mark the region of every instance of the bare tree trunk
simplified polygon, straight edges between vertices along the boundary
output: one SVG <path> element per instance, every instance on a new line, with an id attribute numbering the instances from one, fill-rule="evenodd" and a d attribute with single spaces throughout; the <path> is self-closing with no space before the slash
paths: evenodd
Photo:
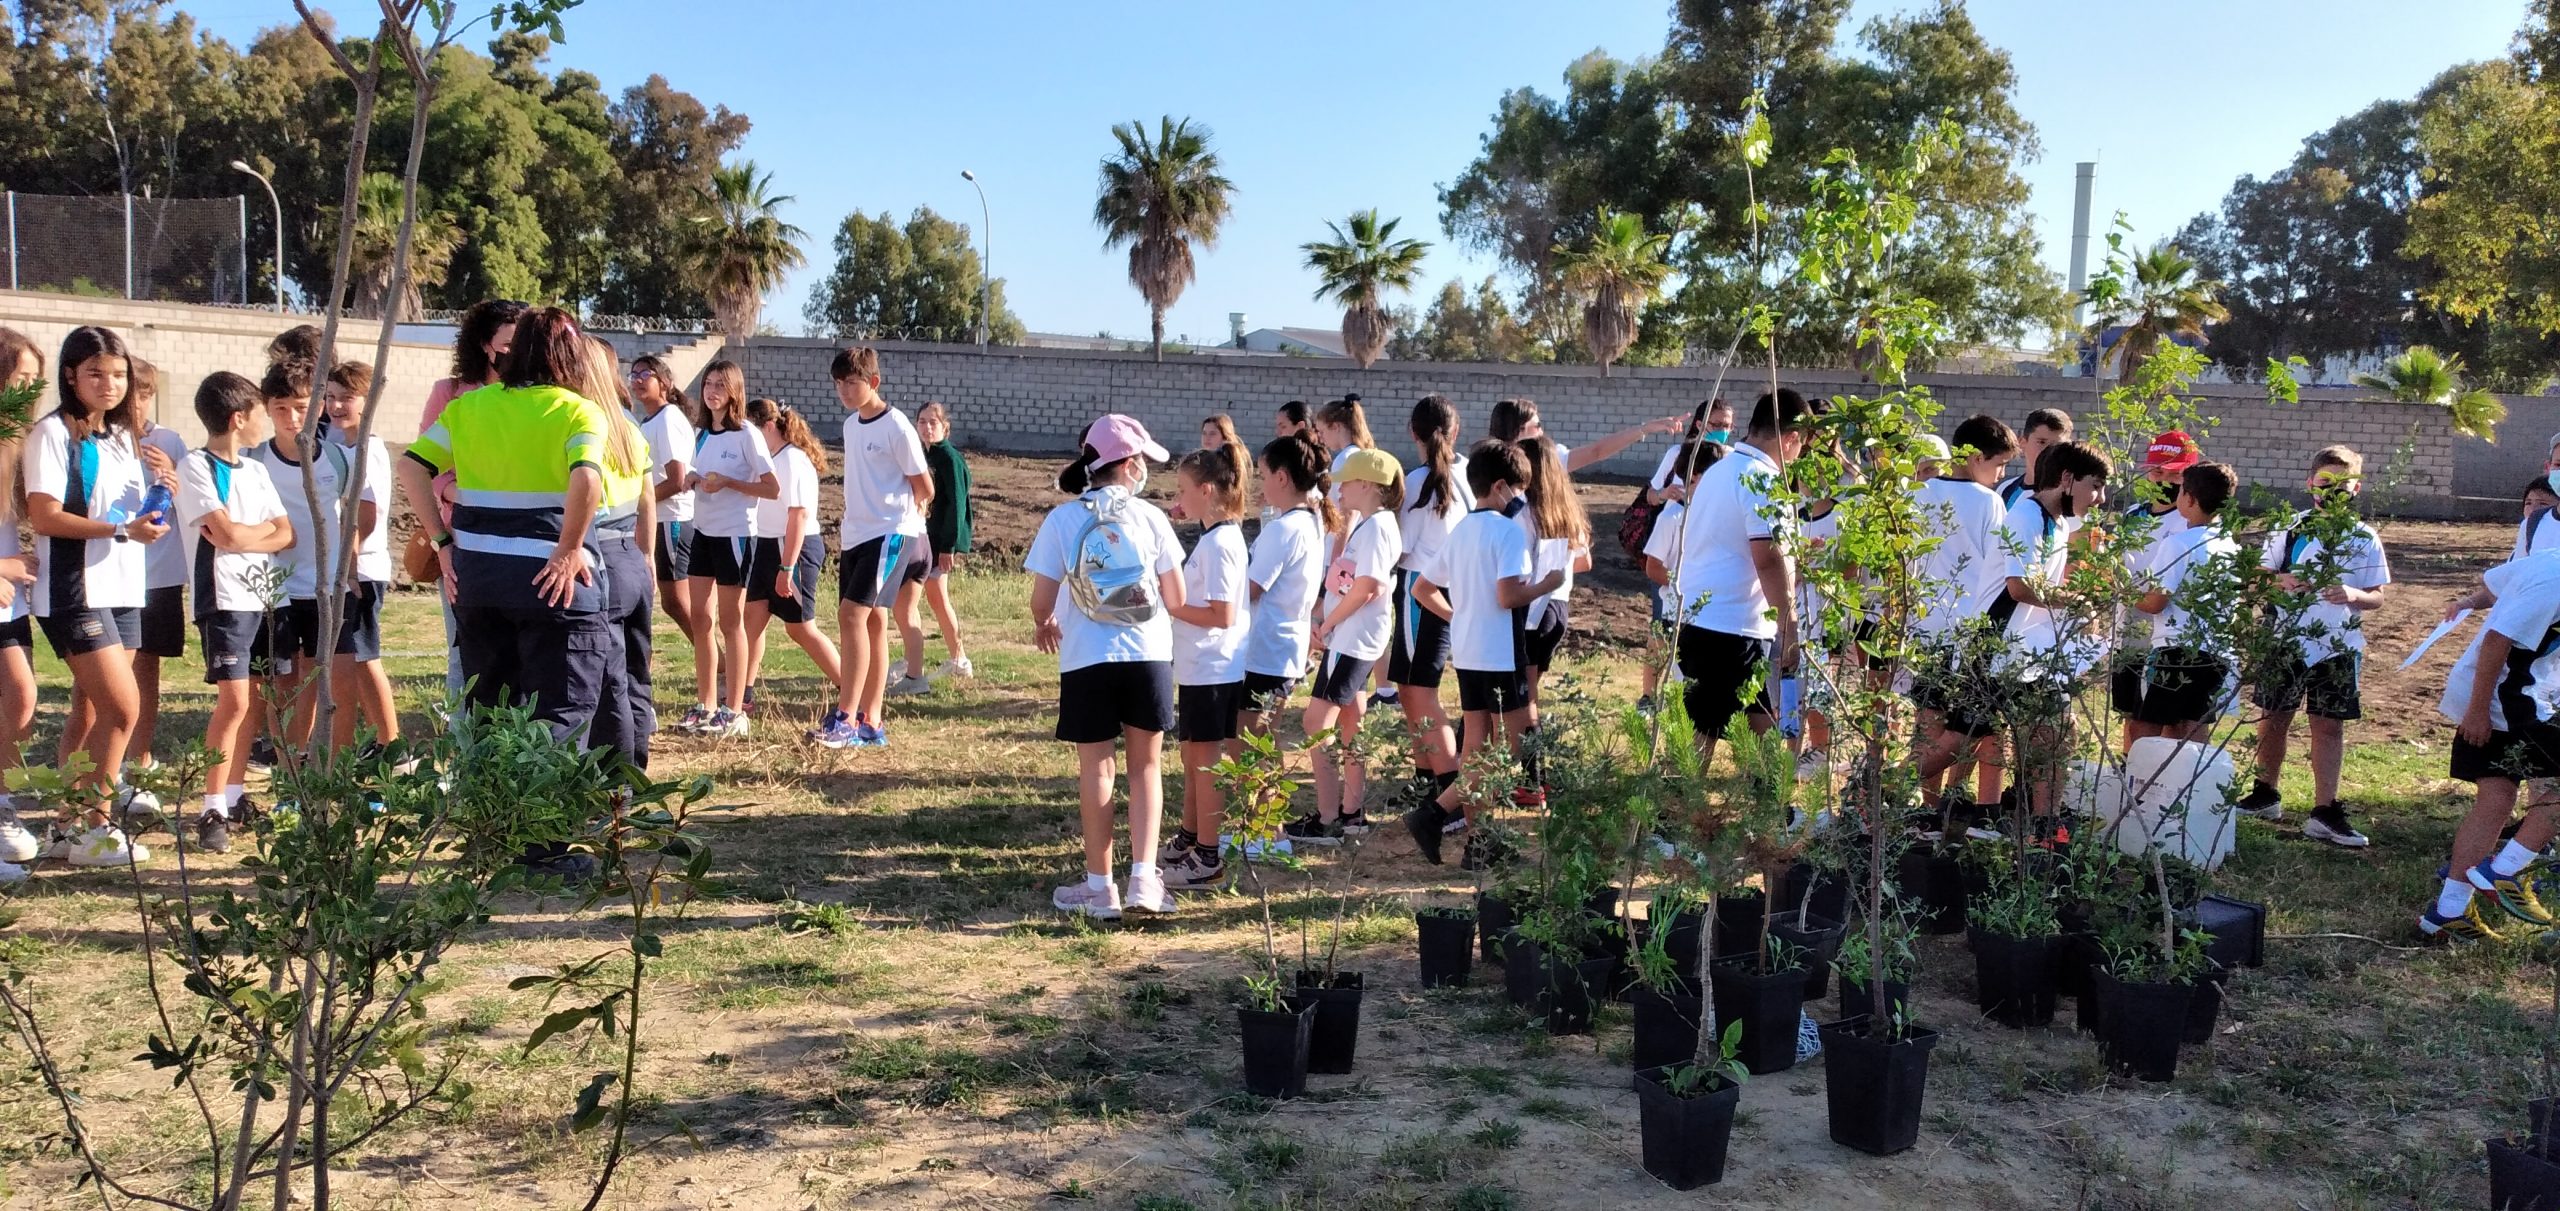
<path id="1" fill-rule="evenodd" d="M 1153 360 L 1160 363 L 1163 359 L 1164 312 L 1162 306 L 1151 306 L 1151 324 Z"/>

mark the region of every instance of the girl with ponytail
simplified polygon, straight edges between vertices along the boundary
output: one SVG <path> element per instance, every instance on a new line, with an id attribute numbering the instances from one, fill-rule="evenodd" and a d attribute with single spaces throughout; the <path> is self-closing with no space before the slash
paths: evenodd
<path id="1" fill-rule="evenodd" d="M 1437 556 L 1453 527 L 1475 506 L 1465 478 L 1464 458 L 1455 451 L 1459 430 L 1456 408 L 1447 397 L 1434 393 L 1414 404 L 1408 431 L 1420 456 L 1420 465 L 1407 473 L 1399 526 L 1404 545 L 1392 601 L 1395 623 L 1387 664 L 1387 676 L 1415 741 L 1415 775 L 1389 805 L 1400 812 L 1434 796 L 1457 777 L 1456 736 L 1440 696 L 1450 649 L 1447 619 L 1420 607 L 1411 594 L 1415 582 Z"/>
<path id="2" fill-rule="evenodd" d="M 827 555 L 819 513 L 819 484 L 828 467 L 828 452 L 796 409 L 759 397 L 746 404 L 746 421 L 759 435 L 771 457 L 778 489 L 775 499 L 756 501 L 755 542 L 750 557 L 746 588 L 746 665 L 750 687 L 759 679 L 769 623 L 776 617 L 829 683 L 831 697 L 840 687 L 842 672 L 837 647 L 817 623 L 819 576 Z"/>
<path id="3" fill-rule="evenodd" d="M 1533 726 L 1540 684 L 1565 635 L 1574 575 L 1591 567 L 1590 525 L 1563 462 L 1559 444 L 1540 436 L 1519 443 L 1530 472 L 1525 498 L 1528 505 L 1513 518 L 1531 543 L 1533 580 L 1561 570 L 1563 576 L 1557 589 L 1533 602 L 1526 617 L 1529 699 Z"/>
<path id="4" fill-rule="evenodd" d="M 1338 512 L 1325 495 L 1329 484 L 1323 452 L 1310 437 L 1279 437 L 1264 446 L 1259 462 L 1263 497 L 1274 513 L 1266 518 L 1250 550 L 1248 577 L 1254 616 L 1245 646 L 1243 714 L 1239 726 L 1258 734 L 1267 733 L 1277 710 L 1307 673 L 1312 614 L 1318 597 L 1327 536 L 1339 530 Z"/>
<path id="5" fill-rule="evenodd" d="M 1177 889 L 1217 886 L 1225 880 L 1219 845 L 1225 801 L 1211 768 L 1223 757 L 1240 753 L 1238 718 L 1244 703 L 1243 647 L 1249 632 L 1248 551 L 1239 524 L 1247 505 L 1241 444 L 1224 443 L 1191 452 L 1179 464 L 1178 507 L 1206 527 L 1182 566 L 1185 602 L 1169 611 L 1173 617 L 1176 736 L 1184 775 L 1182 822 L 1158 856 L 1166 887 Z"/>

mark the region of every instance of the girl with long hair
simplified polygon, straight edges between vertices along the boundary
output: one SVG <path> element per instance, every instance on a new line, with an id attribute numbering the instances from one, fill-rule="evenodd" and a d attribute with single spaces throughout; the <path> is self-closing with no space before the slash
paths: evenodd
<path id="1" fill-rule="evenodd" d="M 778 492 L 774 499 L 757 501 L 756 538 L 749 569 L 746 602 L 747 665 L 750 686 L 760 681 L 768 624 L 777 617 L 828 683 L 831 703 L 840 689 L 842 673 L 837 646 L 819 626 L 818 583 L 827 556 L 818 511 L 820 481 L 828 470 L 828 453 L 796 409 L 760 397 L 747 403 L 746 418 L 765 444 L 775 470 Z"/>
<path id="2" fill-rule="evenodd" d="M 690 482 L 697 494 L 686 589 L 695 619 L 703 621 L 694 644 L 696 704 L 677 724 L 679 730 L 711 736 L 744 736 L 750 731 L 745 698 L 749 677 L 744 603 L 756 521 L 755 503 L 777 498 L 780 487 L 763 437 L 747 426 L 744 378 L 737 364 L 721 359 L 706 368 L 701 389 L 706 428 L 696 452 Z"/>
<path id="3" fill-rule="evenodd" d="M 1341 531 L 1339 514 L 1326 492 L 1330 485 L 1323 452 L 1309 436 L 1278 438 L 1265 445 L 1259 461 L 1263 499 L 1276 512 L 1264 521 L 1251 546 L 1248 575 L 1253 617 L 1245 649 L 1241 727 L 1256 734 L 1267 734 L 1276 714 L 1307 673 L 1312 616 L 1319 594 L 1328 537 Z"/>
<path id="4" fill-rule="evenodd" d="M 1650 436 L 1679 434 L 1685 431 L 1689 418 L 1675 415 L 1652 420 L 1614 432 L 1579 448 L 1558 444 L 1557 451 L 1566 470 L 1573 471 L 1596 466 Z M 1526 398 L 1510 398 L 1497 401 L 1489 415 L 1488 435 L 1494 439 L 1517 443 L 1532 438 L 1547 436 L 1535 402 Z"/>
<path id="5" fill-rule="evenodd" d="M 1160 851 L 1159 864 L 1167 887 L 1181 889 L 1219 885 L 1225 876 L 1219 846 L 1225 798 L 1211 769 L 1224 757 L 1240 753 L 1238 718 L 1243 699 L 1242 647 L 1248 634 L 1247 547 L 1239 524 L 1247 506 L 1241 444 L 1223 444 L 1194 451 L 1180 462 L 1178 500 L 1184 513 L 1205 527 L 1182 566 L 1186 601 L 1172 612 L 1177 737 L 1184 776 L 1182 823 Z"/>
<path id="6" fill-rule="evenodd" d="M 701 421 L 668 362 L 654 353 L 633 359 L 625 384 L 648 442 L 657 520 L 656 532 L 650 536 L 658 594 L 666 613 L 689 643 L 695 642 L 696 625 L 689 598 L 680 589 L 688 574 L 694 495 L 688 484 Z"/>
<path id="7" fill-rule="evenodd" d="M 500 367 L 512 347 L 519 320 L 527 313 L 526 304 L 512 300 L 482 300 L 466 310 L 456 332 L 449 376 L 431 385 L 420 415 L 421 432 L 433 426 L 454 397 L 497 383 Z M 448 641 L 447 692 L 458 697 L 463 689 L 459 644 L 449 585 L 446 592 L 438 594 Z M 440 524 L 451 528 L 456 489 L 452 474 L 438 475 L 434 485 Z M 286 360 L 298 351 L 280 348 L 271 351 L 271 360 Z M 303 361 L 317 359 L 317 348 L 297 354 Z"/>
<path id="8" fill-rule="evenodd" d="M 71 747 L 86 754 L 92 766 L 78 780 L 91 797 L 76 824 L 67 816 L 56 821 L 54 846 L 76 866 L 105 866 L 146 860 L 149 852 L 110 825 L 106 805 L 117 797 L 116 781 L 139 709 L 131 651 L 138 646 L 144 579 L 143 545 L 162 537 L 169 527 L 139 513 L 148 477 L 139 451 L 140 407 L 130 388 L 130 354 L 122 338 L 104 328 L 85 326 L 70 332 L 56 361 L 57 408 L 29 430 L 21 456 L 28 528 L 39 538 L 33 614 L 54 650 L 70 667 L 77 699 L 67 727 Z"/>
<path id="9" fill-rule="evenodd" d="M 161 661 L 183 657 L 188 626 L 184 595 L 188 572 L 183 537 L 174 532 L 145 547 L 145 599 L 141 619 L 141 643 L 133 655 L 140 710 L 127 751 L 134 767 L 147 769 L 156 766 L 153 751 L 160 710 Z M 174 507 L 157 519 L 175 528 L 174 503 L 178 464 L 188 455 L 185 439 L 172 427 L 155 423 L 156 404 L 163 387 L 159 370 L 141 357 L 131 359 L 131 379 L 141 428 L 137 440 L 148 478 L 167 484 Z M 151 799 L 149 792 L 133 791 L 135 802 Z"/>
<path id="10" fill-rule="evenodd" d="M 1172 613 L 1186 607 L 1180 545 L 1164 512 L 1141 499 L 1149 462 L 1170 459 L 1136 419 L 1113 413 L 1088 428 L 1072 479 L 1083 486 L 1076 498 L 1052 508 L 1040 526 L 1023 565 L 1034 577 L 1030 608 L 1038 650 L 1058 655 L 1060 675 L 1056 736 L 1076 746 L 1084 863 L 1082 880 L 1056 889 L 1052 903 L 1061 913 L 1114 920 L 1126 909 L 1160 915 L 1174 911 L 1174 901 L 1154 858 L 1161 813 L 1161 737 L 1174 718 Z M 1137 579 L 1116 589 L 1108 601 L 1125 609 L 1106 610 L 1084 590 L 1062 593 L 1071 584 L 1094 587 L 1076 573 L 1095 559 L 1089 540 L 1106 521 L 1118 540 L 1102 558 Z M 1131 861 L 1124 895 L 1113 879 L 1115 754 L 1125 749 Z M 1144 610 L 1149 595 L 1160 608 Z"/>
<path id="11" fill-rule="evenodd" d="M 633 399 L 614 348 L 604 339 L 587 336 L 585 376 L 577 392 L 602 413 L 607 427 L 601 462 L 601 492 L 591 542 L 598 555 L 608 625 L 616 640 L 599 697 L 591 739 L 596 746 L 620 753 L 636 767 L 646 770 L 657 725 L 653 691 L 651 622 L 656 581 L 652 561 L 657 509 L 656 453 L 642 424 L 631 415 Z"/>
<path id="12" fill-rule="evenodd" d="M 1231 417 L 1227 414 L 1221 413 L 1206 418 L 1201 422 L 1200 449 L 1219 449 L 1232 445 L 1241 448 L 1241 442 Z"/>
<path id="13" fill-rule="evenodd" d="M 1340 465 L 1339 494 L 1348 514 L 1337 554 L 1327 565 L 1324 602 L 1312 641 L 1324 652 L 1302 720 L 1307 736 L 1333 732 L 1333 739 L 1317 748 L 1315 759 L 1316 810 L 1284 827 L 1289 838 L 1321 846 L 1368 833 L 1371 824 L 1364 808 L 1368 769 L 1349 755 L 1366 710 L 1364 692 L 1392 637 L 1391 585 L 1403 549 L 1396 517 L 1403 503 L 1403 471 L 1393 456 L 1377 449 L 1356 449 Z"/>
<path id="14" fill-rule="evenodd" d="M 974 678 L 956 611 L 949 598 L 949 577 L 960 557 L 973 551 L 969 468 L 964 454 L 951 438 L 948 408 L 932 400 L 918 408 L 914 423 L 934 484 L 927 517 L 927 542 L 932 555 L 921 585 L 900 591 L 893 611 L 905 648 L 904 675 L 884 691 L 889 696 L 928 693 L 931 683 L 924 666 L 925 639 L 917 606 L 919 597 L 932 608 L 949 656 L 934 674 L 938 678 Z"/>
<path id="15" fill-rule="evenodd" d="M 21 765 L 21 745 L 32 733 L 38 689 L 32 666 L 32 607 L 37 558 L 22 548 L 19 528 L 26 511 L 20 463 L 24 434 L 0 438 L 0 771 Z M 44 355 L 34 342 L 14 329 L 0 327 L 0 388 L 42 390 L 45 373 Z M 34 860 L 42 850 L 35 836 L 19 819 L 17 796 L 0 795 L 0 863 L 14 868 Z M 0 882 L 16 881 L 8 870 L 0 869 Z"/>
<path id="16" fill-rule="evenodd" d="M 1560 444 L 1539 436 L 1518 443 L 1531 471 L 1525 495 L 1527 506 L 1513 517 L 1531 543 L 1533 581 L 1559 570 L 1564 574 L 1557 589 L 1531 603 L 1526 619 L 1527 673 L 1533 727 L 1539 687 L 1566 634 L 1573 576 L 1591 568 L 1590 525 L 1562 459 Z"/>
<path id="17" fill-rule="evenodd" d="M 1396 701 L 1414 738 L 1416 775 L 1390 804 L 1398 812 L 1433 798 L 1457 777 L 1457 738 L 1441 696 L 1450 652 L 1448 620 L 1425 608 L 1412 595 L 1413 586 L 1437 556 L 1452 529 L 1475 505 L 1464 473 L 1465 459 L 1456 449 L 1459 427 L 1455 406 L 1445 396 L 1434 394 L 1417 401 L 1410 415 L 1409 433 L 1420 456 L 1420 465 L 1408 471 L 1398 521 L 1403 544 L 1393 602 L 1395 625 L 1388 660 L 1388 680 L 1397 688 Z"/>
<path id="18" fill-rule="evenodd" d="M 1314 438 L 1313 413 L 1308 404 L 1301 400 L 1292 400 L 1279 407 L 1275 417 L 1275 438 L 1300 437 Z"/>

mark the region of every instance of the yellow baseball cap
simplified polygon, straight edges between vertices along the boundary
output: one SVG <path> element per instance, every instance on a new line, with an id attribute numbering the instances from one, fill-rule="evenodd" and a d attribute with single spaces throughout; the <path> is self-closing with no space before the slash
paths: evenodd
<path id="1" fill-rule="evenodd" d="M 1354 449 L 1344 461 L 1337 478 L 1342 482 L 1367 482 L 1388 488 L 1402 487 L 1403 471 L 1398 459 L 1383 450 L 1372 448 Z"/>

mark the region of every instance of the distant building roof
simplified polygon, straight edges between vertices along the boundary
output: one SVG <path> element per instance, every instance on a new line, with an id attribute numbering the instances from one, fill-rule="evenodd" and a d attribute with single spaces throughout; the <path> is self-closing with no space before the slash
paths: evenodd
<path id="1" fill-rule="evenodd" d="M 1291 353 L 1339 358 L 1348 356 L 1339 330 L 1296 327 L 1259 328 L 1244 334 L 1244 347 L 1251 351 Z"/>

